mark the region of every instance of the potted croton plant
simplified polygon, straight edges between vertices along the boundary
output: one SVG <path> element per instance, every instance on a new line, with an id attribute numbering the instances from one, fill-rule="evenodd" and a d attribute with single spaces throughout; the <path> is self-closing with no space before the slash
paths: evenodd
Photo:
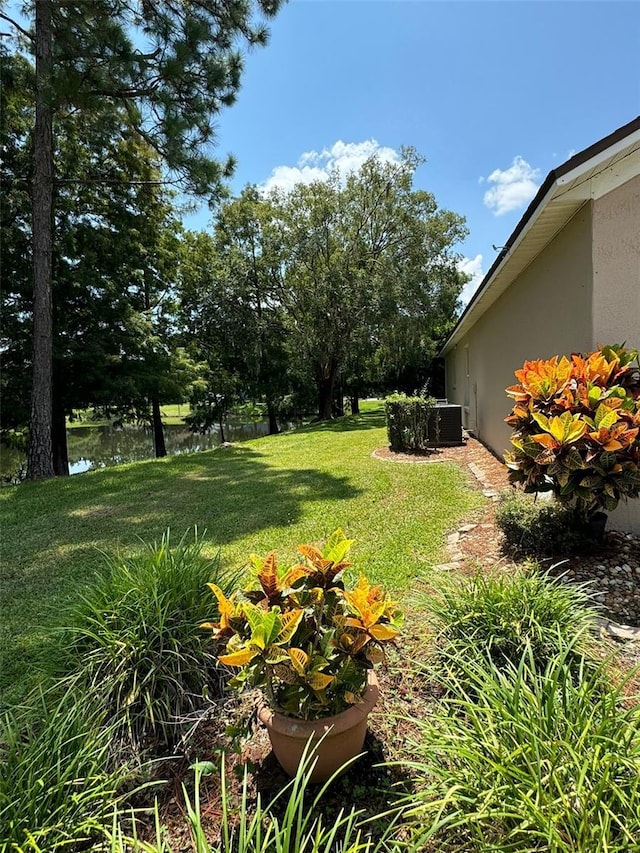
<path id="1" fill-rule="evenodd" d="M 620 501 L 638 497 L 640 493 L 640 369 L 637 350 L 614 344 L 589 353 L 526 362 L 515 374 L 518 384 L 505 389 L 515 402 L 506 422 L 512 429 L 511 452 L 505 454 L 505 460 L 510 470 L 509 481 L 529 492 L 551 491 L 559 502 L 573 506 L 577 526 L 597 540 L 603 536 L 607 512 L 614 510 Z"/>
<path id="2" fill-rule="evenodd" d="M 362 750 L 367 724 L 367 717 L 377 701 L 379 690 L 373 667 L 385 658 L 384 645 L 396 639 L 402 619 L 399 609 L 379 585 L 371 585 L 362 573 L 356 585 L 346 588 L 342 574 L 350 564 L 345 559 L 353 543 L 338 529 L 328 540 L 323 550 L 307 544 L 297 547 L 301 557 L 293 566 L 280 571 L 274 551 L 264 558 L 250 557 L 258 582 L 227 597 L 216 584 L 209 585 L 217 599 L 220 616 L 218 623 L 204 623 L 222 647 L 218 660 L 237 671 L 230 684 L 240 689 L 246 686 L 262 687 L 264 698 L 258 717 L 266 725 L 275 755 L 285 771 L 294 776 L 308 740 L 315 743 L 318 757 L 311 780 L 322 781 Z"/>

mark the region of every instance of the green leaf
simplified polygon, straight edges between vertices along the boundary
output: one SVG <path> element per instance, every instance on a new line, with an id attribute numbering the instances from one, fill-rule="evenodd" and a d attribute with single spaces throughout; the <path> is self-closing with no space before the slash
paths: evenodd
<path id="1" fill-rule="evenodd" d="M 612 512 L 616 509 L 618 505 L 618 501 L 617 499 L 605 494 L 604 497 L 604 504 L 605 508 L 608 512 Z"/>
<path id="2" fill-rule="evenodd" d="M 544 415 L 538 412 L 533 412 L 532 415 L 533 418 L 540 427 L 546 432 L 551 432 L 550 425 L 550 420 Z"/>
<path id="3" fill-rule="evenodd" d="M 264 611 L 254 605 L 247 605 L 244 609 L 245 615 L 251 629 L 252 635 L 261 627 L 264 616 Z"/>
<path id="4" fill-rule="evenodd" d="M 595 425 L 597 429 L 610 429 L 619 419 L 617 412 L 611 409 L 603 403 L 598 408 L 595 415 Z"/>
<path id="5" fill-rule="evenodd" d="M 572 471 L 581 470 L 584 466 L 584 462 L 579 452 L 576 448 L 572 448 L 563 458 L 564 464 Z"/>
<path id="6" fill-rule="evenodd" d="M 332 559 L 329 555 L 332 550 L 338 545 L 346 540 L 346 536 L 341 528 L 337 528 L 327 540 L 323 553 L 323 557 L 326 559 Z"/>
<path id="7" fill-rule="evenodd" d="M 265 646 L 268 648 L 274 644 L 282 630 L 282 621 L 280 613 L 277 608 L 268 612 L 264 617 L 263 626 Z"/>
<path id="8" fill-rule="evenodd" d="M 589 383 L 588 390 L 588 399 L 590 407 L 594 408 L 601 397 L 601 390 L 600 386 L 594 385 L 593 383 Z"/>
<path id="9" fill-rule="evenodd" d="M 604 481 L 602 477 L 597 475 L 589 475 L 580 480 L 580 486 L 583 488 L 592 489 L 596 489 L 602 487 Z"/>
<path id="10" fill-rule="evenodd" d="M 349 551 L 354 541 L 346 539 L 339 543 L 329 551 L 324 552 L 323 556 L 334 564 L 340 564 Z"/>

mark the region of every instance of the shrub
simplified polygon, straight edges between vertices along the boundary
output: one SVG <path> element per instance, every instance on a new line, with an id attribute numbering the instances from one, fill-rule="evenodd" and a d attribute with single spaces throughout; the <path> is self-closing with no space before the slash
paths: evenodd
<path id="1" fill-rule="evenodd" d="M 524 554 L 532 556 L 551 556 L 572 555 L 583 551 L 592 544 L 587 531 L 583 526 L 577 524 L 574 512 L 568 507 L 553 501 L 534 500 L 534 496 L 511 490 L 502 494 L 496 509 L 496 523 L 504 535 L 507 544 L 516 548 Z"/>
<path id="2" fill-rule="evenodd" d="M 505 420 L 512 428 L 512 451 L 504 455 L 510 469 L 509 482 L 522 485 L 526 492 L 552 491 L 560 502 L 573 505 L 579 517 L 586 520 L 599 510 L 612 511 L 621 500 L 640 496 L 640 371 L 638 367 L 638 352 L 618 346 L 608 346 L 588 354 L 526 362 L 521 370 L 514 371 L 519 383 L 505 390 L 516 401 L 512 411 Z"/>
<path id="3" fill-rule="evenodd" d="M 238 672 L 230 684 L 241 689 L 247 686 L 262 688 L 272 709 L 292 717 L 318 719 L 339 713 L 361 700 L 366 687 L 368 672 L 385 658 L 385 645 L 398 637 L 403 614 L 380 585 L 373 585 L 360 573 L 358 585 L 345 587 L 343 571 L 352 564 L 345 560 L 353 544 L 339 528 L 328 539 L 322 551 L 310 544 L 298 545 L 300 557 L 293 566 L 280 571 L 273 550 L 264 558 L 252 555 L 251 560 L 256 576 L 254 583 L 245 590 L 236 590 L 230 599 L 214 584 L 209 585 L 217 599 L 221 616 L 218 623 L 204 623 L 201 627 L 212 630 L 214 639 L 223 650 L 218 659 Z"/>
<path id="4" fill-rule="evenodd" d="M 126 559 L 107 558 L 109 572 L 105 577 L 98 576 L 72 611 L 72 627 L 66 632 L 64 669 L 70 680 L 99 697 L 115 725 L 120 737 L 138 747 L 159 744 L 170 746 L 180 737 L 185 716 L 202 706 L 205 696 L 220 694 L 222 674 L 209 643 L 197 628 L 201 621 L 216 615 L 215 605 L 204 593 L 208 581 L 228 590 L 234 579 L 221 572 L 219 560 L 207 560 L 201 554 L 202 542 L 197 535 L 190 544 L 186 536 L 172 549 L 168 530 L 159 543 L 147 546 L 143 553 Z"/>
<path id="5" fill-rule="evenodd" d="M 413 824 L 411 847 L 421 849 L 491 851 L 574 853 L 578 851 L 621 853 L 640 849 L 640 706 L 623 707 L 621 690 L 602 690 L 607 671 L 583 669 L 576 679 L 571 648 L 566 648 L 550 659 L 541 672 L 527 649 L 517 667 L 501 672 L 486 664 L 469 663 L 460 655 L 463 679 L 454 685 L 440 712 L 432 719 L 419 720 L 420 737 L 413 766 L 426 783 L 422 791 L 407 802 L 404 814 L 409 830 Z"/>
<path id="6" fill-rule="evenodd" d="M 517 665 L 528 649 L 536 666 L 543 669 L 549 660 L 569 645 L 580 661 L 587 647 L 586 630 L 591 626 L 595 612 L 583 587 L 566 584 L 531 566 L 527 571 L 513 574 L 478 574 L 470 578 L 465 577 L 443 580 L 435 594 L 424 598 L 423 605 L 433 618 L 435 634 L 435 653 L 448 668 L 457 664 L 460 655 L 478 661 L 490 660 L 492 665 L 499 669 Z"/>
<path id="7" fill-rule="evenodd" d="M 127 770 L 109 772 L 108 768 L 113 732 L 104 726 L 104 713 L 89 702 L 86 696 L 71 692 L 52 704 L 50 696 L 42 696 L 25 713 L 5 715 L 0 728 L 0 851 L 27 850 L 51 851 L 87 840 L 102 832 L 110 822 L 114 795 Z"/>
<path id="8" fill-rule="evenodd" d="M 435 398 L 429 397 L 408 397 L 403 394 L 395 394 L 385 398 L 385 409 L 389 444 L 392 450 L 396 452 L 419 451 L 424 450 L 434 443 L 429 436 L 435 436 L 435 444 L 438 439 L 439 416 L 435 406 Z"/>

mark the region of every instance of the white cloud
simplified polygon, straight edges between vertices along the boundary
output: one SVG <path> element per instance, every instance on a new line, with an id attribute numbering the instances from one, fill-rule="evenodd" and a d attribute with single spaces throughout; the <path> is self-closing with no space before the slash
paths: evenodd
<path id="1" fill-rule="evenodd" d="M 539 186 L 540 169 L 534 169 L 522 156 L 516 156 L 508 170 L 495 169 L 487 178 L 487 182 L 494 185 L 484 193 L 484 204 L 497 216 L 524 207 L 534 196 Z"/>
<path id="2" fill-rule="evenodd" d="M 338 139 L 332 146 L 321 151 L 311 151 L 303 153 L 299 158 L 295 166 L 280 165 L 274 168 L 270 177 L 260 186 L 265 193 L 275 188 L 288 192 L 298 183 L 309 183 L 327 179 L 332 171 L 337 170 L 344 175 L 358 170 L 366 160 L 373 156 L 383 162 L 400 163 L 400 154 L 391 148 L 380 146 L 376 140 L 371 139 L 357 143 L 346 143 Z"/>
<path id="3" fill-rule="evenodd" d="M 477 289 L 485 274 L 482 267 L 483 255 L 478 253 L 474 258 L 470 258 L 464 257 L 458 264 L 458 270 L 461 272 L 471 276 L 471 278 L 465 285 L 460 295 L 460 299 L 463 305 L 466 306 Z"/>

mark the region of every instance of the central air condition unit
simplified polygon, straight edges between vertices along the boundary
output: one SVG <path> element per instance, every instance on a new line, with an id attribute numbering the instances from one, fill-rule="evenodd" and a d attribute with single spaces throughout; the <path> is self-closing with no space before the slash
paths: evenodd
<path id="1" fill-rule="evenodd" d="M 453 446 L 463 444 L 462 423 L 462 406 L 437 400 L 434 416 L 430 420 L 428 427 L 429 444 L 433 446 Z"/>

